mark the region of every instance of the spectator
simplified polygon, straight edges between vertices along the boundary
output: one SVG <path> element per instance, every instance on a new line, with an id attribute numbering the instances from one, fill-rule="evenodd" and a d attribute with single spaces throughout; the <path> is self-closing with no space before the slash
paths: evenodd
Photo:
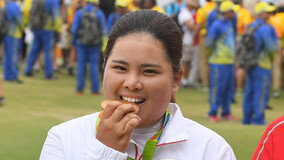
<path id="1" fill-rule="evenodd" d="M 77 68 L 77 85 L 76 90 L 78 95 L 82 95 L 85 87 L 86 69 L 86 65 L 88 61 L 90 65 L 91 91 L 93 95 L 98 95 L 100 86 L 99 81 L 97 63 L 98 65 L 100 47 L 102 36 L 106 36 L 107 34 L 106 22 L 104 14 L 95 4 L 99 0 L 86 0 L 87 4 L 82 10 L 78 10 L 75 15 L 74 21 L 72 27 L 72 32 L 76 45 L 78 61 Z"/>
<path id="2" fill-rule="evenodd" d="M 186 3 L 186 7 L 181 10 L 181 12 L 178 17 L 178 21 L 179 23 L 182 27 L 183 33 L 183 51 L 182 64 L 184 72 L 184 75 L 181 84 L 183 86 L 197 87 L 198 85 L 197 77 L 198 75 L 198 65 L 199 57 L 196 46 L 194 46 L 194 38 L 196 34 L 194 30 L 196 26 L 195 21 L 193 15 L 194 11 L 198 8 L 198 1 L 196 0 L 187 0 Z M 189 73 L 189 67 L 190 69 L 190 76 Z"/>
<path id="3" fill-rule="evenodd" d="M 127 1 L 128 0 L 116 0 L 115 6 L 116 4 L 117 8 L 117 11 L 110 14 L 107 20 L 108 29 L 108 33 L 109 33 L 112 27 L 117 20 L 122 16 L 129 12 L 128 9 L 128 5 L 129 5 Z"/>
<path id="4" fill-rule="evenodd" d="M 284 159 L 284 137 L 283 139 L 284 131 L 284 115 L 281 116 L 268 125 L 267 130 L 266 128 L 265 132 L 261 138 L 261 139 L 253 155 L 251 160 L 280 160 Z"/>
<path id="5" fill-rule="evenodd" d="M 157 11 L 165 14 L 165 12 L 162 8 L 158 6 L 156 0 L 145 0 L 143 4 L 144 4 L 144 8 L 146 9 L 150 9 L 155 10 Z"/>
<path id="6" fill-rule="evenodd" d="M 76 46 L 74 36 L 72 35 L 71 47 L 69 59 L 68 70 L 68 75 L 73 76 L 74 74 L 74 65 L 76 61 L 76 55 L 77 57 L 76 49 L 75 44 Z M 81 9 L 85 6 L 85 1 L 83 0 L 74 0 L 72 3 L 72 4 L 69 9 L 71 11 L 69 12 L 68 13 L 68 23 L 71 27 L 71 25 L 73 22 L 74 17 L 76 12 L 77 11 Z"/>
<path id="7" fill-rule="evenodd" d="M 55 159 L 59 160 L 68 159 L 84 159 L 105 160 L 113 159 L 117 160 L 136 159 L 150 160 L 165 159 L 185 159 L 189 158 L 196 159 L 236 160 L 232 149 L 222 137 L 210 130 L 197 123 L 182 116 L 181 110 L 175 102 L 174 96 L 178 91 L 182 75 L 182 70 L 180 64 L 180 60 L 182 56 L 182 36 L 174 21 L 164 14 L 151 10 L 139 10 L 130 13 L 120 18 L 111 31 L 105 52 L 104 93 L 107 99 L 115 100 L 107 104 L 103 112 L 93 114 L 79 118 L 73 120 L 54 127 L 50 130 L 44 144 L 41 154 L 40 159 Z M 139 105 L 139 112 L 133 113 Z M 125 103 L 118 102 L 123 98 Z"/>
<path id="8" fill-rule="evenodd" d="M 219 19 L 223 17 L 222 12 L 220 10 L 220 4 L 224 1 L 226 0 L 214 0 L 216 4 L 216 8 L 209 13 L 207 20 L 207 30 L 209 30 L 209 29 L 215 20 Z M 233 25 L 233 26 L 235 34 L 237 34 L 237 17 L 235 13 L 232 19 Z"/>
<path id="9" fill-rule="evenodd" d="M 245 32 L 247 28 L 252 21 L 252 18 L 250 13 L 249 10 L 245 9 L 243 6 L 243 2 L 244 1 L 240 0 L 238 2 L 238 8 L 236 12 L 237 18 L 237 44 L 240 39 L 240 38 Z M 245 77 L 245 70 L 238 65 L 238 62 L 236 65 L 236 71 L 235 75 L 236 79 L 236 96 L 240 96 L 243 92 L 243 88 Z"/>
<path id="10" fill-rule="evenodd" d="M 222 17 L 213 22 L 211 26 L 208 31 L 206 45 L 209 51 L 210 77 L 210 98 L 209 96 L 210 106 L 209 117 L 211 122 L 218 122 L 219 120 L 217 116 L 218 108 L 222 107 L 221 119 L 233 121 L 237 121 L 237 118 L 231 115 L 231 105 L 234 93 L 234 75 L 235 45 L 235 34 L 233 25 L 232 20 L 234 17 L 234 12 L 235 6 L 232 1 L 223 1 L 220 6 L 220 12 L 222 13 Z"/>
<path id="11" fill-rule="evenodd" d="M 5 98 L 3 92 L 2 82 L 0 82 L 0 106 L 4 105 L 5 103 Z"/>
<path id="12" fill-rule="evenodd" d="M 272 61 L 273 61 L 277 48 L 277 41 L 278 39 L 274 28 L 269 24 L 267 22 L 270 16 L 270 12 L 274 11 L 275 7 L 270 5 L 265 2 L 259 2 L 255 7 L 255 12 L 257 16 L 256 22 L 252 23 L 250 27 L 254 27 L 262 25 L 256 29 L 255 33 L 255 52 L 259 54 L 259 58 L 257 66 L 247 71 L 247 78 L 243 106 L 243 111 L 244 115 L 242 123 L 245 124 L 265 125 L 265 110 L 269 100 L 270 81 Z"/>
<path id="13" fill-rule="evenodd" d="M 4 80 L 6 81 L 18 83 L 23 83 L 19 78 L 19 70 L 20 56 L 22 40 L 23 26 L 23 18 L 22 13 L 19 7 L 14 0 L 10 0 L 5 4 L 6 12 L 6 17 L 9 24 L 9 29 L 7 34 L 5 35 L 4 40 L 4 61 L 3 59 Z"/>
<path id="14" fill-rule="evenodd" d="M 30 77 L 33 76 L 32 70 L 35 63 L 39 56 L 41 50 L 43 49 L 45 53 L 45 79 L 53 79 L 55 78 L 53 70 L 52 55 L 52 49 L 54 38 L 54 31 L 61 32 L 62 27 L 60 14 L 59 1 L 57 0 L 34 0 L 30 12 L 30 21 L 32 32 L 33 30 L 34 37 L 30 53 L 27 58 L 27 63 L 25 71 L 25 75 Z M 37 21 L 37 19 L 41 19 L 43 21 Z"/>
<path id="15" fill-rule="evenodd" d="M 140 6 L 141 0 L 133 0 L 132 3 L 129 4 L 128 9 L 128 10 L 132 12 L 140 9 Z"/>
<path id="16" fill-rule="evenodd" d="M 205 42 L 206 38 L 207 31 L 206 28 L 206 21 L 209 14 L 215 7 L 215 3 L 210 0 L 207 0 L 206 4 L 201 9 L 200 7 L 197 11 L 196 18 L 197 27 L 196 25 L 196 32 L 200 34 L 199 49 L 200 47 L 199 58 L 199 68 L 202 84 L 203 89 L 206 91 L 208 90 L 209 82 L 209 73 L 208 58 L 206 54 Z"/>
<path id="17" fill-rule="evenodd" d="M 280 97 L 281 81 L 281 70 L 282 58 L 282 54 L 281 43 L 279 43 L 277 52 L 276 53 L 273 63 L 272 72 L 272 88 L 273 92 L 272 95 L 274 98 L 278 98 Z M 284 30 L 283 29 L 282 23 L 284 23 L 280 21 L 282 20 L 279 13 L 273 13 L 271 17 L 268 19 L 269 23 L 273 26 L 276 31 L 277 35 L 279 39 L 282 39 Z"/>
<path id="18" fill-rule="evenodd" d="M 184 0 L 176 0 L 176 1 L 167 6 L 166 13 L 166 14 L 172 18 L 173 18 L 179 14 L 182 8 L 183 8 L 187 5 L 182 1 Z"/>

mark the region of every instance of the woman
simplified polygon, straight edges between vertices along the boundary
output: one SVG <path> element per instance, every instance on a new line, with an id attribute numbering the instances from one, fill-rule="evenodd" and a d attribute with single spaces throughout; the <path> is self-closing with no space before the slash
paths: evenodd
<path id="1" fill-rule="evenodd" d="M 182 56 L 182 36 L 174 21 L 164 14 L 151 10 L 141 10 L 129 13 L 119 19 L 115 24 L 111 31 L 105 53 L 105 68 L 103 84 L 103 88 L 106 99 L 123 99 L 127 101 L 134 102 L 139 106 L 139 112 L 134 114 L 136 107 L 131 104 L 123 104 L 119 101 L 115 101 L 108 103 L 104 111 L 100 113 L 96 113 L 79 118 L 59 125 L 52 128 L 49 132 L 41 153 L 41 159 L 113 159 L 117 160 L 132 159 L 141 159 L 145 160 L 156 159 L 213 159 L 227 159 L 234 160 L 235 157 L 232 149 L 222 137 L 210 130 L 191 120 L 184 118 L 178 106 L 175 102 L 174 95 L 177 93 L 183 72 L 180 65 L 180 60 Z"/>

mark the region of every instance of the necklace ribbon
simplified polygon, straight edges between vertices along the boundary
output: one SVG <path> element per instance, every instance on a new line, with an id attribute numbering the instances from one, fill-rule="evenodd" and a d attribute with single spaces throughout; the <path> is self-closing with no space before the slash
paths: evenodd
<path id="1" fill-rule="evenodd" d="M 139 159 L 138 160 L 140 160 L 142 156 L 142 159 L 143 160 L 152 160 L 153 157 L 158 143 L 162 134 L 163 129 L 164 129 L 168 122 L 170 117 L 170 109 L 168 106 L 166 112 L 164 115 L 164 120 L 163 124 L 157 133 L 151 138 L 147 141 L 144 148 L 143 153 Z M 96 122 L 96 129 L 95 134 L 96 136 L 97 129 L 103 112 L 100 112 Z M 129 157 L 128 157 L 127 160 L 137 160 Z M 137 159 L 137 154 L 136 157 Z"/>

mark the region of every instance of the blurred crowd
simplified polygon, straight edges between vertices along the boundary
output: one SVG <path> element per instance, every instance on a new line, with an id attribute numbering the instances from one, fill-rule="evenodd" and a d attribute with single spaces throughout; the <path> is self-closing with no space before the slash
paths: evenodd
<path id="1" fill-rule="evenodd" d="M 76 93 L 81 96 L 84 92 L 86 75 L 89 75 L 91 84 L 91 94 L 99 95 L 100 82 L 103 72 L 103 53 L 105 49 L 109 32 L 116 21 L 122 16 L 130 12 L 142 9 L 151 9 L 166 14 L 174 20 L 180 29 L 183 36 L 183 52 L 182 65 L 184 72 L 181 87 L 198 88 L 204 91 L 209 91 L 209 99 L 210 107 L 209 116 L 211 121 L 218 122 L 217 112 L 219 107 L 223 108 L 222 115 L 230 115 L 222 119 L 233 120 L 238 120 L 230 114 L 230 105 L 235 102 L 235 96 L 240 96 L 244 94 L 244 114 L 247 114 L 247 119 L 243 121 L 244 124 L 255 123 L 264 124 L 264 111 L 268 106 L 270 86 L 272 86 L 272 97 L 280 98 L 280 90 L 284 83 L 283 65 L 284 46 L 284 5 L 257 1 L 253 10 L 246 8 L 242 0 L 207 0 L 205 4 L 201 4 L 198 0 L 175 0 L 163 8 L 154 0 L 0 0 L 0 50 L 3 66 L 3 77 L 4 81 L 23 84 L 19 74 L 19 68 L 24 68 L 24 76 L 33 77 L 39 69 L 44 69 L 44 77 L 48 80 L 58 79 L 56 74 L 61 74 L 64 69 L 71 76 L 76 76 L 77 83 Z M 256 27 L 255 37 L 264 40 L 255 43 L 257 52 L 264 54 L 258 59 L 257 66 L 252 69 L 244 69 L 236 59 L 236 46 L 241 43 L 243 37 L 252 26 Z M 0 102 L 5 101 L 0 88 Z M 256 120 L 251 120 L 251 114 Z"/>

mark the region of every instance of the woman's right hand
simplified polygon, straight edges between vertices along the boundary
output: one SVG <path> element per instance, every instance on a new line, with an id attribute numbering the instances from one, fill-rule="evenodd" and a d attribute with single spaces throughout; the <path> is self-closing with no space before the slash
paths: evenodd
<path id="1" fill-rule="evenodd" d="M 107 146 L 123 153 L 127 151 L 130 139 L 133 131 L 135 127 L 139 125 L 141 118 L 137 115 L 133 113 L 136 109 L 136 106 L 135 106 L 131 104 L 124 104 L 118 101 L 113 101 L 108 103 L 104 110 L 100 121 L 98 127 L 96 137 L 99 141 Z"/>

